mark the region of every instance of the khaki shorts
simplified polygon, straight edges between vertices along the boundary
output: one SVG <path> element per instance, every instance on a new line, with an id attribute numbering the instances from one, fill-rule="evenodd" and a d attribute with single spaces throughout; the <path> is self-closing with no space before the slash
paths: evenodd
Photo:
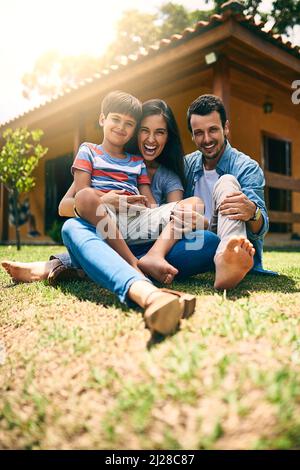
<path id="1" fill-rule="evenodd" d="M 148 240 L 156 240 L 162 231 L 170 221 L 171 214 L 178 202 L 174 202 L 166 204 L 153 208 L 147 208 L 143 206 L 129 206 L 127 212 L 118 212 L 117 214 L 111 206 L 105 205 L 106 210 L 110 216 L 116 223 L 124 239 L 128 245 L 133 244 L 143 243 Z M 99 226 L 97 226 L 97 227 L 99 231 Z"/>

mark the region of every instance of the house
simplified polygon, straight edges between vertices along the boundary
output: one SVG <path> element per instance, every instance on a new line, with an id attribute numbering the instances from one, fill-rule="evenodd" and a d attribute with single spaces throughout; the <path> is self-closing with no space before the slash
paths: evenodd
<path id="1" fill-rule="evenodd" d="M 15 128 L 24 126 L 43 129 L 45 134 L 42 144 L 49 148 L 48 154 L 40 163 L 36 173 L 37 185 L 30 195 L 31 212 L 35 215 L 38 229 L 41 234 L 37 241 L 50 241 L 47 232 L 58 218 L 57 205 L 71 182 L 70 165 L 81 141 L 99 142 L 101 138 L 98 120 L 101 99 L 108 92 L 115 89 L 121 89 L 137 96 L 142 100 L 158 97 L 165 99 L 171 106 L 178 120 L 185 151 L 190 153 L 194 148 L 186 123 L 186 111 L 190 103 L 200 94 L 211 93 L 219 95 L 224 101 L 232 124 L 230 138 L 231 144 L 256 159 L 265 171 L 267 185 L 266 194 L 272 231 L 300 232 L 300 105 L 292 101 L 296 79 L 300 81 L 300 50 L 280 37 L 264 30 L 264 23 L 256 24 L 252 16 L 244 16 L 242 5 L 236 1 L 229 1 L 222 6 L 222 13 L 211 17 L 207 22 L 201 21 L 193 27 L 160 42 L 143 53 L 129 56 L 125 62 L 100 71 L 89 79 L 49 100 L 44 104 L 0 125 L 0 134 L 7 127 Z M 6 190 L 1 187 L 0 238 L 2 242 L 14 240 L 14 228 L 8 224 L 8 199 Z M 28 242 L 27 229 L 24 225 L 21 230 L 22 239 Z"/>

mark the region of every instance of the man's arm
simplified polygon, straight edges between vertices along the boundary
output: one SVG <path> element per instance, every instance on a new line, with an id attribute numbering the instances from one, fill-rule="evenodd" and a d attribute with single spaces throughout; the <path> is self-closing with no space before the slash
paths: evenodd
<path id="1" fill-rule="evenodd" d="M 256 220 L 249 220 L 247 223 L 247 225 L 249 229 L 252 233 L 256 234 L 260 233 L 264 223 L 264 220 L 261 212 L 260 210 L 259 218 Z M 255 210 L 254 215 L 255 215 L 257 208 L 256 204 L 255 206 Z"/>
<path id="2" fill-rule="evenodd" d="M 260 232 L 262 228 L 264 222 L 263 217 L 261 212 L 257 220 L 250 220 L 255 217 L 256 211 L 258 206 L 246 196 L 243 192 L 240 191 L 230 194 L 225 198 L 220 206 L 220 213 L 223 215 L 227 215 L 229 219 L 234 220 L 240 220 L 246 222 L 248 228 L 252 233 L 256 234 Z"/>
<path id="3" fill-rule="evenodd" d="M 256 162 L 252 160 L 251 163 L 246 162 L 240 167 L 236 177 L 241 187 L 241 192 L 234 193 L 225 198 L 220 207 L 220 210 L 223 215 L 227 215 L 231 220 L 241 220 L 247 223 L 247 229 L 253 234 L 253 238 L 263 236 L 268 230 L 268 219 L 266 206 L 264 198 L 264 194 L 265 178 L 262 170 Z M 261 212 L 259 219 L 256 221 L 250 219 L 254 217 L 257 208 L 259 208 Z"/>

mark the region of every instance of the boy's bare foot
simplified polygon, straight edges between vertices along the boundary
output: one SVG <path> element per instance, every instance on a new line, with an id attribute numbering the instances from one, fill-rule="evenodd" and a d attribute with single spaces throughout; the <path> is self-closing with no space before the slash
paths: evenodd
<path id="1" fill-rule="evenodd" d="M 138 264 L 138 260 L 137 259 L 137 263 L 135 263 L 131 264 L 132 267 L 138 271 L 138 273 L 143 275 L 144 277 L 145 275 L 145 274 L 140 268 Z"/>
<path id="2" fill-rule="evenodd" d="M 217 289 L 230 289 L 237 286 L 253 266 L 253 258 L 255 251 L 250 241 L 243 237 L 232 237 L 228 242 L 224 251 L 215 256 L 216 275 L 214 287 Z"/>
<path id="3" fill-rule="evenodd" d="M 179 271 L 166 261 L 163 257 L 149 253 L 148 253 L 138 261 L 138 266 L 142 271 L 146 275 L 148 275 L 154 279 L 162 283 L 169 284 L 171 283 L 178 272 Z"/>
<path id="4" fill-rule="evenodd" d="M 54 259 L 49 261 L 43 262 L 36 262 L 24 263 L 18 262 L 4 261 L 1 263 L 3 267 L 11 277 L 14 281 L 21 282 L 32 282 L 47 279 L 50 271 L 55 267 L 62 263 L 58 259 Z"/>

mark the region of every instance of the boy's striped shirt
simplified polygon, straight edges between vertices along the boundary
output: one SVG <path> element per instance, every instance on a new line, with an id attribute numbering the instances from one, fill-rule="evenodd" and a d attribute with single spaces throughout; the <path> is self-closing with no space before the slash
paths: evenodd
<path id="1" fill-rule="evenodd" d="M 139 194 L 138 185 L 143 184 L 150 184 L 150 180 L 148 176 L 146 167 L 142 157 L 125 153 L 126 157 L 122 159 L 112 157 L 103 150 L 100 145 L 85 142 L 80 146 L 72 166 L 72 173 L 76 169 L 88 172 L 91 176 L 91 187 L 106 192 L 113 190 L 125 190 L 125 194 L 130 195 Z"/>

